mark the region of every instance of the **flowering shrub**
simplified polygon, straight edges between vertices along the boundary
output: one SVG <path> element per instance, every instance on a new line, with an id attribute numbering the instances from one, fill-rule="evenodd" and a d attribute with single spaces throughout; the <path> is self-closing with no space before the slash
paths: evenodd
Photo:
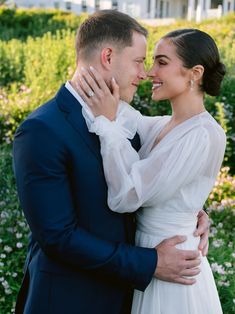
<path id="1" fill-rule="evenodd" d="M 2 145 L 0 149 L 0 173 L 5 174 L 0 177 L 0 271 L 0 313 L 9 314 L 14 306 L 17 293 L 23 274 L 23 268 L 28 240 L 29 230 L 19 205 L 15 188 L 15 182 L 12 170 L 12 158 L 10 145 Z M 221 169 L 219 176 L 207 202 L 208 209 L 211 222 L 209 259 L 216 281 L 224 312 L 224 314 L 234 314 L 234 303 L 235 281 L 234 271 L 235 261 L 235 249 L 234 245 L 235 223 L 235 177 L 230 176 L 228 166 Z"/>
<path id="2" fill-rule="evenodd" d="M 0 60 L 1 58 L 0 69 L 1 74 L 0 81 L 0 142 L 10 143 L 17 127 L 22 120 L 34 109 L 41 104 L 45 102 L 53 96 L 59 88 L 62 83 L 72 75 L 73 71 L 71 66 L 76 63 L 71 61 L 75 59 L 75 52 L 72 48 L 75 34 L 68 31 L 57 32 L 55 35 L 48 33 L 39 39 L 28 38 L 25 43 L 18 41 L 0 42 Z M 20 51 L 21 56 L 20 61 L 17 55 L 17 51 Z"/>
<path id="3" fill-rule="evenodd" d="M 0 173 L 2 174 L 0 177 L 0 250 L 0 313 L 6 314 L 10 313 L 15 301 L 17 292 L 23 275 L 22 271 L 26 253 L 26 247 L 28 240 L 28 234 L 29 232 L 27 224 L 20 209 L 15 188 L 15 181 L 13 175 L 12 168 L 11 147 L 4 145 L 2 145 L 0 151 Z"/>
<path id="4" fill-rule="evenodd" d="M 231 207 L 235 206 L 235 177 L 230 175 L 229 172 L 229 167 L 223 167 L 220 171 L 219 173 L 213 189 L 209 196 L 207 203 L 208 207 L 208 211 L 209 210 L 213 209 L 222 210 L 227 207 Z"/>
<path id="5" fill-rule="evenodd" d="M 229 167 L 223 167 L 220 172 L 213 189 L 207 201 L 207 208 L 210 218 L 211 225 L 210 230 L 210 247 L 208 256 L 216 282 L 223 308 L 224 313 L 235 313 L 235 278 L 234 274 L 235 260 L 235 245 L 234 241 L 235 227 L 235 176 L 229 175 Z"/>
<path id="6" fill-rule="evenodd" d="M 11 142 L 16 128 L 29 112 L 53 96 L 63 82 L 71 76 L 75 67 L 74 39 L 75 33 L 75 24 L 81 22 L 68 14 L 49 13 L 45 18 L 42 12 L 35 17 L 36 11 L 8 11 L 3 13 L 0 9 L 0 38 L 7 39 L 19 36 L 25 41 L 14 39 L 7 41 L 0 40 L 0 167 L 0 307 L 0 313 L 8 314 L 13 312 L 17 292 L 19 288 L 23 273 L 23 266 L 26 254 L 29 230 L 19 205 L 17 197 L 12 169 Z M 197 27 L 210 33 L 216 40 L 228 69 L 228 75 L 223 85 L 221 94 L 218 98 L 206 97 L 206 107 L 226 130 L 228 141 L 226 153 L 225 164 L 231 166 L 222 168 L 215 185 L 208 199 L 207 204 L 211 221 L 211 228 L 209 258 L 216 281 L 222 303 L 224 314 L 235 314 L 235 285 L 234 266 L 235 252 L 234 248 L 235 196 L 235 177 L 228 173 L 235 173 L 235 129 L 234 125 L 235 117 L 235 27 L 234 29 L 235 15 L 231 15 L 218 20 L 205 21 L 200 24 L 188 23 L 181 21 L 171 26 L 156 28 L 148 27 L 150 34 L 148 42 L 148 56 L 146 62 L 148 68 L 151 63 L 152 53 L 155 42 L 164 34 L 176 28 Z M 165 101 L 156 103 L 151 100 L 151 82 L 144 82 L 140 87 L 133 101 L 135 107 L 147 115 L 161 115 L 170 113 L 169 103 Z M 32 20 L 33 29 L 21 27 L 25 22 Z M 55 31 L 62 28 L 63 24 L 68 30 Z M 36 38 L 28 37 L 29 33 L 33 36 L 42 36 Z M 48 29 L 52 32 L 44 34 Z"/>

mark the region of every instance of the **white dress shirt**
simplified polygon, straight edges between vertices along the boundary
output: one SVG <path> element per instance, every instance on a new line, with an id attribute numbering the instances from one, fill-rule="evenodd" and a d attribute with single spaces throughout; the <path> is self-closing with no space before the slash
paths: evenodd
<path id="1" fill-rule="evenodd" d="M 138 120 L 140 113 L 133 108 L 127 103 L 121 100 L 120 100 L 115 121 L 110 121 L 103 116 L 94 117 L 93 113 L 89 107 L 79 94 L 78 94 L 69 81 L 67 81 L 65 86 L 74 97 L 75 97 L 82 107 L 82 114 L 86 122 L 89 132 L 95 133 L 94 127 L 99 126 L 96 124 L 100 123 L 104 125 L 103 132 L 109 131 L 109 122 L 113 124 L 113 132 L 117 134 L 119 133 L 126 138 L 132 139 L 135 135 L 137 131 L 137 126 Z M 105 125 L 108 125 L 106 130 Z M 95 125 L 94 122 L 95 121 L 97 122 Z"/>

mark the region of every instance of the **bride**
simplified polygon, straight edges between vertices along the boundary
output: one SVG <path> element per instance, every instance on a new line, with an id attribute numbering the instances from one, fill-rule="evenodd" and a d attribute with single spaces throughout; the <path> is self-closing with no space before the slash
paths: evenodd
<path id="1" fill-rule="evenodd" d="M 220 62 L 218 50 L 214 41 L 207 33 L 194 29 L 185 29 L 171 32 L 164 36 L 155 46 L 153 59 L 154 63 L 148 74 L 152 81 L 152 100 L 170 99 L 172 110 L 172 116 L 145 117 L 125 103 L 119 101 L 118 86 L 113 78 L 111 92 L 97 71 L 93 67 L 83 73 L 84 78 L 77 86 L 79 93 L 90 107 L 96 117 L 88 130 L 99 135 L 100 139 L 104 170 L 108 186 L 108 205 L 114 212 L 132 212 L 141 207 L 137 214 L 136 246 L 154 247 L 163 240 L 177 234 L 187 235 L 187 240 L 177 248 L 193 250 L 197 249 L 199 240 L 193 236 L 197 221 L 198 208 L 202 208 L 213 186 L 224 156 L 226 138 L 223 130 L 204 107 L 204 93 L 214 96 L 218 94 L 225 71 L 224 65 Z M 201 270 L 194 285 L 181 285 L 154 278 L 144 292 L 135 290 L 132 308 L 132 314 L 218 314 L 222 311 L 213 275 L 206 257 L 201 256 Z M 128 139 L 134 136 L 136 129 L 140 136 L 142 145 L 138 153 L 132 147 Z M 118 109 L 118 119 L 114 120 Z M 163 266 L 158 264 L 157 270 Z"/>

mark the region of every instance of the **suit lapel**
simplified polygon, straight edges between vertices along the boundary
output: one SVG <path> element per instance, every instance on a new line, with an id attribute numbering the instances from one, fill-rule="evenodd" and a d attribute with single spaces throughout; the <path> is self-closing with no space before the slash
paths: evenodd
<path id="1" fill-rule="evenodd" d="M 56 100 L 59 107 L 61 111 L 65 112 L 67 121 L 69 122 L 74 129 L 78 132 L 85 142 L 89 148 L 95 155 L 99 160 L 101 160 L 100 149 L 100 144 L 98 136 L 94 134 L 89 132 L 84 118 L 82 114 L 82 107 L 81 105 L 68 90 L 64 85 L 63 85 L 58 92 L 56 96 Z"/>
<path id="2" fill-rule="evenodd" d="M 100 144 L 98 136 L 94 134 L 89 132 L 84 118 L 82 114 L 82 107 L 80 104 L 67 89 L 64 85 L 63 85 L 56 95 L 56 100 L 59 107 L 61 111 L 62 111 L 66 114 L 66 118 L 73 128 L 78 132 L 85 142 L 91 151 L 92 151 L 99 161 L 102 161 L 100 151 Z M 124 214 L 124 222 L 126 231 L 127 241 L 133 244 L 135 231 L 135 216 L 132 212 L 132 214 Z M 140 148 L 140 139 L 137 133 L 131 141 L 132 146 L 137 150 L 141 149 Z"/>

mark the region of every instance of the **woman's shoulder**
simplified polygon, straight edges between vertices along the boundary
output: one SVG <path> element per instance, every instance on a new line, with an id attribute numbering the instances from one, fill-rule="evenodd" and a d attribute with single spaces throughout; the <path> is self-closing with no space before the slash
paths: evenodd
<path id="1" fill-rule="evenodd" d="M 206 113 L 202 118 L 202 125 L 211 136 L 223 138 L 226 140 L 226 135 L 225 131 L 215 118 L 208 112 L 206 112 Z"/>
<path id="2" fill-rule="evenodd" d="M 219 149 L 224 151 L 226 144 L 226 135 L 223 129 L 210 113 L 206 111 L 205 113 L 201 114 L 192 121 L 189 121 L 192 127 L 190 127 L 189 123 L 183 137 L 180 139 L 183 141 L 187 141 L 197 147 L 201 146 L 206 147 L 210 147 L 212 151 Z"/>
<path id="3" fill-rule="evenodd" d="M 175 127 L 171 133 L 171 142 L 179 141 L 188 145 L 209 145 L 213 143 L 224 144 L 226 141 L 226 136 L 224 131 L 222 127 L 218 123 L 211 115 L 209 112 L 205 111 L 204 112 L 196 115 L 186 120 Z"/>
<path id="4" fill-rule="evenodd" d="M 182 124 L 184 127 L 186 132 L 187 130 L 192 132 L 196 134 L 196 133 L 200 134 L 204 133 L 205 134 L 217 134 L 223 136 L 225 136 L 225 132 L 223 128 L 221 126 L 215 119 L 208 111 L 204 111 L 204 112 L 194 116 L 185 121 L 186 122 Z"/>

